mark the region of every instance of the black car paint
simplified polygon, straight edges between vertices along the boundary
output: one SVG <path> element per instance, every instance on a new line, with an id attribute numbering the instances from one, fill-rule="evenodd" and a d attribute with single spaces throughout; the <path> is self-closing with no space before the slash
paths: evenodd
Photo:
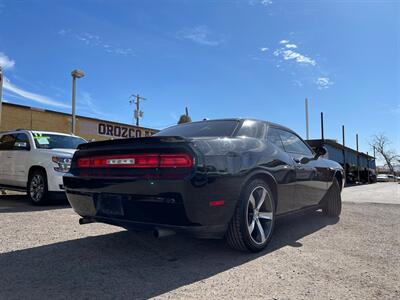
<path id="1" fill-rule="evenodd" d="M 321 158 L 309 157 L 307 163 L 300 163 L 301 155 L 285 153 L 265 138 L 236 137 L 234 132 L 232 137 L 199 138 L 166 137 L 160 136 L 89 143 L 81 146 L 74 156 L 70 175 L 64 177 L 64 184 L 68 198 L 74 210 L 80 215 L 88 219 L 130 228 L 152 229 L 157 228 L 171 228 L 175 230 L 189 232 L 199 237 L 222 237 L 234 212 L 242 189 L 251 178 L 260 177 L 270 184 L 276 200 L 276 214 L 281 215 L 319 205 L 331 184 L 336 173 L 342 174 L 342 169 L 338 163 Z M 153 151 L 167 153 L 183 151 L 192 154 L 195 158 L 195 165 L 193 169 L 180 171 L 155 169 L 156 170 L 119 170 L 117 174 L 115 170 L 83 170 L 76 168 L 76 162 L 79 157 L 108 154 L 136 153 Z M 224 205 L 211 207 L 209 201 L 224 200 Z M 112 206 L 107 211 L 100 203 L 107 203 Z M 290 130 L 278 125 L 265 123 L 269 126 L 277 126 L 285 130 Z"/>

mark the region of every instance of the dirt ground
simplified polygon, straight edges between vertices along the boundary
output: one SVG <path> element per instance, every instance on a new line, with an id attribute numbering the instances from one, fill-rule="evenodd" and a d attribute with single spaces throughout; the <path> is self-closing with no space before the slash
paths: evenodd
<path id="1" fill-rule="evenodd" d="M 107 299 L 136 298 L 209 299 L 213 298 L 276 299 L 400 299 L 400 184 L 392 183 L 377 184 L 345 188 L 343 195 L 343 211 L 340 219 L 326 218 L 319 212 L 279 220 L 271 243 L 265 252 L 257 254 L 239 253 L 228 248 L 222 240 L 197 240 L 179 236 L 172 236 L 157 240 L 147 233 L 131 233 L 116 227 L 99 224 L 78 225 L 78 217 L 68 205 L 60 205 L 40 208 L 32 206 L 22 194 L 0 196 L 0 299 L 40 298 L 67 299 L 98 298 Z"/>

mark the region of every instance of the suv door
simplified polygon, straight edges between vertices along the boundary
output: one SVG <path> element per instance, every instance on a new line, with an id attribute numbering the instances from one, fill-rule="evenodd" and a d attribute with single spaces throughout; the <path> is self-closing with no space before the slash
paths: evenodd
<path id="1" fill-rule="evenodd" d="M 3 135 L 0 134 L 0 185 L 4 185 L 4 174 L 3 176 L 4 170 L 3 171 L 4 167 L 5 158 L 3 158 L 3 154 L 2 147 L 4 147 L 3 142 L 2 144 Z"/>
<path id="2" fill-rule="evenodd" d="M 314 154 L 310 147 L 298 136 L 294 133 L 290 131 L 282 129 L 279 129 L 280 135 L 284 149 L 292 158 L 295 164 L 296 172 L 296 184 L 294 201 L 293 206 L 297 209 L 305 208 L 305 207 L 318 204 L 325 194 L 329 184 L 324 180 L 325 168 L 319 166 L 319 161 L 314 159 Z"/>
<path id="3" fill-rule="evenodd" d="M 27 186 L 28 176 L 28 171 L 30 151 L 31 147 L 29 139 L 27 133 L 17 133 L 14 145 L 11 151 L 11 156 L 13 161 L 12 166 L 12 171 L 14 172 L 12 175 L 12 184 L 16 186 L 25 187 Z"/>
<path id="4" fill-rule="evenodd" d="M 13 134 L 5 134 L 1 136 L 0 141 L 0 184 L 3 185 L 12 185 L 12 163 L 11 152 L 15 143 L 16 136 Z"/>

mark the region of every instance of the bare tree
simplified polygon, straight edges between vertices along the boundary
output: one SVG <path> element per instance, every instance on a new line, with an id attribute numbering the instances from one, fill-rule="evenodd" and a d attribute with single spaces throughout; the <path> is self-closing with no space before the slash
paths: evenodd
<path id="1" fill-rule="evenodd" d="M 371 147 L 375 148 L 376 152 L 377 152 L 378 156 L 384 159 L 391 173 L 394 173 L 394 169 L 393 164 L 396 161 L 400 161 L 400 156 L 395 153 L 392 149 L 388 149 L 391 143 L 387 136 L 381 133 L 382 134 L 374 135 L 371 142 L 370 143 Z"/>

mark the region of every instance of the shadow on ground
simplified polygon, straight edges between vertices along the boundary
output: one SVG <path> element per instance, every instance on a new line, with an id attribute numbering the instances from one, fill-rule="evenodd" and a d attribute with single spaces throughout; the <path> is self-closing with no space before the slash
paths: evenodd
<path id="1" fill-rule="evenodd" d="M 146 233 L 133 233 L 125 231 L 104 235 L 73 240 L 29 249 L 0 254 L 0 268 L 2 276 L 0 283 L 0 296 L 5 299 L 18 298 L 129 298 L 142 299 L 156 296 L 178 288 L 201 280 L 266 255 L 285 246 L 302 247 L 298 240 L 329 225 L 337 223 L 339 219 L 325 218 L 319 211 L 310 214 L 292 217 L 279 221 L 273 238 L 267 250 L 257 254 L 240 253 L 229 249 L 222 240 L 197 240 L 176 236 L 157 240 Z M 85 226 L 97 226 L 94 224 Z"/>
<path id="2" fill-rule="evenodd" d="M 33 205 L 31 201 L 28 198 L 26 194 L 12 194 L 8 195 L 0 195 L 0 214 L 2 213 L 25 212 L 40 211 L 58 209 L 69 207 L 69 203 L 65 197 L 61 197 L 59 196 L 52 199 L 51 205 L 41 206 L 37 206 Z"/>

